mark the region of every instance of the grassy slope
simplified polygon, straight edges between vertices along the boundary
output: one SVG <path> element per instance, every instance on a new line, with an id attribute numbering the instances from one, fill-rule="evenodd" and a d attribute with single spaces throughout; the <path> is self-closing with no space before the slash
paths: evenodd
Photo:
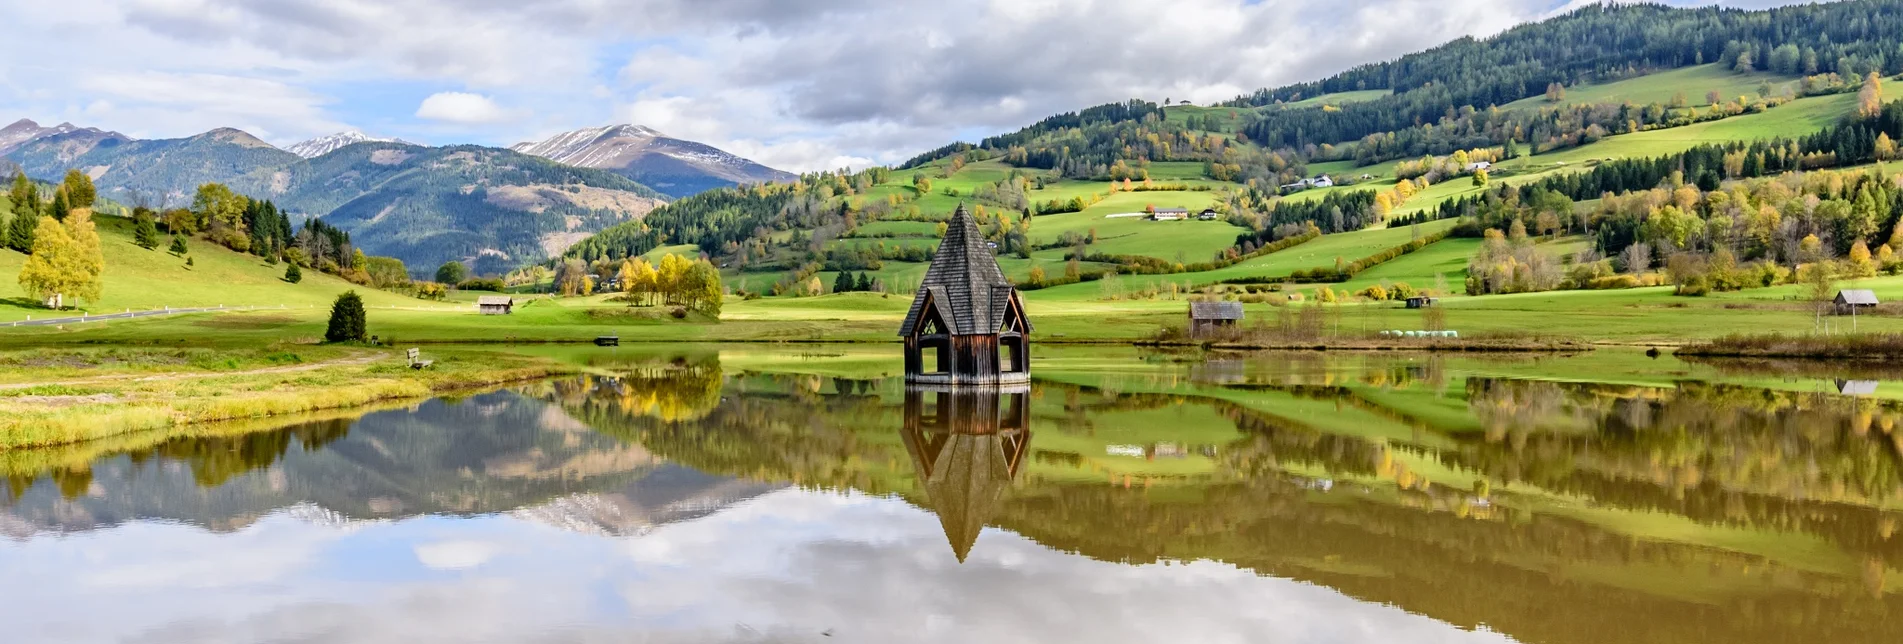
<path id="1" fill-rule="evenodd" d="M 294 285 L 282 281 L 284 267 L 267 265 L 259 258 L 226 250 L 203 240 L 189 241 L 194 266 L 187 268 L 183 260 L 160 249 L 148 251 L 132 244 L 132 222 L 123 218 L 96 216 L 106 264 L 104 295 L 99 303 L 86 303 L 85 310 L 96 314 L 133 310 L 214 306 L 283 306 L 293 308 L 326 309 L 339 293 L 354 289 L 364 296 L 367 307 L 449 308 L 443 305 L 353 285 L 340 279 L 311 270 L 303 271 L 304 281 Z M 0 322 L 71 315 L 78 312 L 56 313 L 32 304 L 16 280 L 26 256 L 0 249 Z"/>
<path id="2" fill-rule="evenodd" d="M 1685 97 L 1687 106 L 1708 106 L 1707 94 L 1716 89 L 1727 103 L 1743 96 L 1756 97 L 1761 84 L 1768 81 L 1772 84 L 1774 95 L 1783 88 L 1796 86 L 1796 79 L 1767 73 L 1738 74 L 1714 63 L 1661 72 L 1609 83 L 1586 85 L 1567 88 L 1563 104 L 1619 104 L 1629 102 L 1640 105 L 1659 103 L 1670 104 L 1679 93 Z M 1506 104 L 1503 109 L 1537 109 L 1554 105 L 1540 95 Z"/>

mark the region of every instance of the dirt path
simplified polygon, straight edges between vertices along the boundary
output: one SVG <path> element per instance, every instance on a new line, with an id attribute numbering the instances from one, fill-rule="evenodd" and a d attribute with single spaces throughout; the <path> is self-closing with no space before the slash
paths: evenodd
<path id="1" fill-rule="evenodd" d="M 79 386 L 126 382 L 147 382 L 233 376 L 268 375 L 309 371 L 331 367 L 368 364 L 388 357 L 375 352 L 346 358 L 310 363 L 236 371 L 199 371 L 150 375 L 126 374 L 58 381 L 8 384 L 0 384 L 0 391 L 16 390 L 42 386 Z"/>

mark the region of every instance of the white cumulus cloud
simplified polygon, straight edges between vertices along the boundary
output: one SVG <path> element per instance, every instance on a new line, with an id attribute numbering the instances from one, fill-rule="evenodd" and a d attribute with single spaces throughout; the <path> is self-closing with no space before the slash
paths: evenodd
<path id="1" fill-rule="evenodd" d="M 514 119 L 517 115 L 503 108 L 490 98 L 479 94 L 460 92 L 439 92 L 424 99 L 414 114 L 417 118 L 463 125 L 479 125 L 500 123 Z"/>

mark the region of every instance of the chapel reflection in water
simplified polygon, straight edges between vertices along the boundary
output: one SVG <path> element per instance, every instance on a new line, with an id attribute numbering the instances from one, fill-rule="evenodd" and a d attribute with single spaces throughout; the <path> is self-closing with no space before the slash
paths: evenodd
<path id="1" fill-rule="evenodd" d="M 980 532 L 994 513 L 1001 494 L 1017 476 L 1030 442 L 1030 410 L 1028 387 L 1015 390 L 985 389 L 939 389 L 909 386 L 905 393 L 904 442 L 930 505 L 939 519 L 957 560 L 964 563 Z"/>

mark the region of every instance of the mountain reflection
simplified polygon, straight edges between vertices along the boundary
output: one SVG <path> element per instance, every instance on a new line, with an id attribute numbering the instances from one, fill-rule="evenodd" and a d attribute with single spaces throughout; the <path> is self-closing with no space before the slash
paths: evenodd
<path id="1" fill-rule="evenodd" d="M 372 413 L 355 420 L 329 420 L 236 435 L 176 438 L 80 464 L 61 463 L 31 470 L 30 458 L 17 459 L 7 473 L 8 504 L 0 507 L 0 530 L 26 533 L 89 530 L 137 519 L 168 519 L 224 531 L 240 529 L 281 508 L 322 508 L 314 517 L 335 521 L 399 518 L 428 514 L 469 515 L 516 511 L 548 523 L 589 531 L 613 533 L 635 532 L 653 524 L 702 516 L 713 508 L 774 489 L 778 486 L 712 476 L 670 464 L 637 446 L 595 432 L 554 405 L 526 395 L 573 385 L 566 381 L 457 400 L 434 400 L 407 410 Z"/>

